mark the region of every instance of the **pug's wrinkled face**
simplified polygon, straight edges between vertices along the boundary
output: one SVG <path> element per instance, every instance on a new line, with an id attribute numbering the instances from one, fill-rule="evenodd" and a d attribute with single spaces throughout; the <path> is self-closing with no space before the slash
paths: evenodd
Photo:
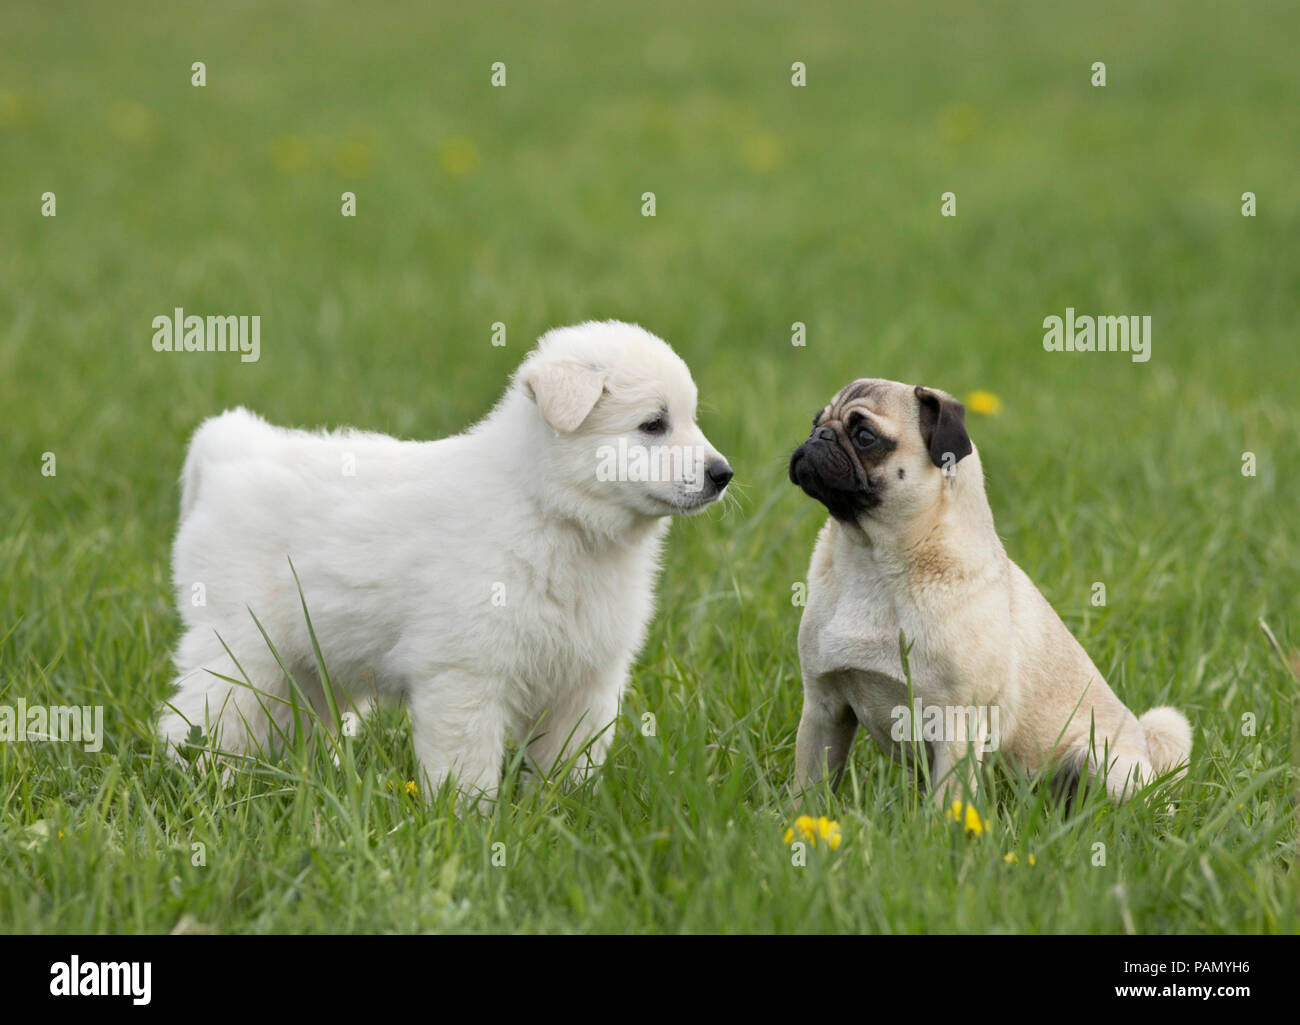
<path id="1" fill-rule="evenodd" d="M 859 379 L 844 387 L 814 419 L 810 437 L 791 455 L 789 479 L 826 507 L 834 518 L 870 530 L 872 526 L 903 525 L 941 500 L 945 479 L 951 480 L 958 462 L 974 450 L 964 424 L 964 406 L 945 391 L 880 379 Z"/>

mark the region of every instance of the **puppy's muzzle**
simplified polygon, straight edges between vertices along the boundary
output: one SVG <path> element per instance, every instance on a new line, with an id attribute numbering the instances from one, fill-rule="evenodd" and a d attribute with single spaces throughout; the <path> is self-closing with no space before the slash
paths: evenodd
<path id="1" fill-rule="evenodd" d="M 720 494 L 727 486 L 733 478 L 734 474 L 732 469 L 725 459 L 719 458 L 710 462 L 706 468 L 706 475 L 713 489 L 713 494 Z"/>

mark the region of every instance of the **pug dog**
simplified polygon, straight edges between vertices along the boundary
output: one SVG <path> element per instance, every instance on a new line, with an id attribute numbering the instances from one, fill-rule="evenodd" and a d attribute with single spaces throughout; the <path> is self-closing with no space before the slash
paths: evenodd
<path id="1" fill-rule="evenodd" d="M 968 435 L 963 404 L 941 390 L 878 379 L 858 379 L 845 387 L 815 417 L 810 437 L 790 457 L 789 478 L 831 513 L 812 551 L 807 600 L 798 635 L 804 694 L 796 751 L 796 790 L 801 794 L 828 774 L 837 786 L 859 725 L 885 750 L 914 768 L 923 752 L 937 800 L 976 796 L 981 760 L 992 749 L 1032 773 L 1054 767 L 1065 780 L 1101 779 L 1112 798 L 1121 802 L 1166 773 L 1180 780 L 1190 757 L 1193 733 L 1183 713 L 1161 706 L 1137 717 L 1124 705 L 1027 575 L 1008 557 L 998 537 L 986 495 L 979 453 Z M 904 650 L 912 678 L 909 690 L 903 664 Z"/>

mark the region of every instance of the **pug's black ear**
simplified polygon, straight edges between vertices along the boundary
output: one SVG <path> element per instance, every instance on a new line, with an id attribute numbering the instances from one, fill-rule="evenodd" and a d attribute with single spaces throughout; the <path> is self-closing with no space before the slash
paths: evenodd
<path id="1" fill-rule="evenodd" d="M 920 430 L 932 461 L 937 466 L 953 465 L 972 452 L 973 448 L 965 426 L 965 408 L 961 403 L 946 394 L 917 385 L 914 390 L 919 403 Z M 945 455 L 950 457 L 946 462 Z"/>

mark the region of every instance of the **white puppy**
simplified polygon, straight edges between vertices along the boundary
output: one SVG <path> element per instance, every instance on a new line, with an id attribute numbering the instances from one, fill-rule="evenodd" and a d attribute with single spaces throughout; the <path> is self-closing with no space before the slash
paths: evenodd
<path id="1" fill-rule="evenodd" d="M 179 689 L 160 720 L 160 734 L 175 748 L 197 727 L 226 753 L 263 748 L 292 729 L 291 686 L 253 618 L 254 613 L 303 692 L 322 715 L 328 714 L 291 561 L 341 707 L 364 712 L 374 697 L 403 700 L 409 710 L 416 753 L 430 794 L 451 774 L 464 793 L 495 792 L 508 738 L 528 743 L 527 761 L 548 775 L 557 761 L 582 750 L 577 775 L 602 762 L 631 662 L 644 639 L 668 516 L 701 510 L 722 496 L 733 472 L 695 424 L 697 392 L 687 367 L 665 342 L 634 325 L 606 321 L 553 330 L 541 338 L 490 415 L 463 434 L 428 443 L 348 430 L 315 434 L 273 426 L 240 408 L 202 423 L 191 441 L 181 480 L 181 518 L 174 548 L 174 583 L 186 629 L 176 656 Z"/>

